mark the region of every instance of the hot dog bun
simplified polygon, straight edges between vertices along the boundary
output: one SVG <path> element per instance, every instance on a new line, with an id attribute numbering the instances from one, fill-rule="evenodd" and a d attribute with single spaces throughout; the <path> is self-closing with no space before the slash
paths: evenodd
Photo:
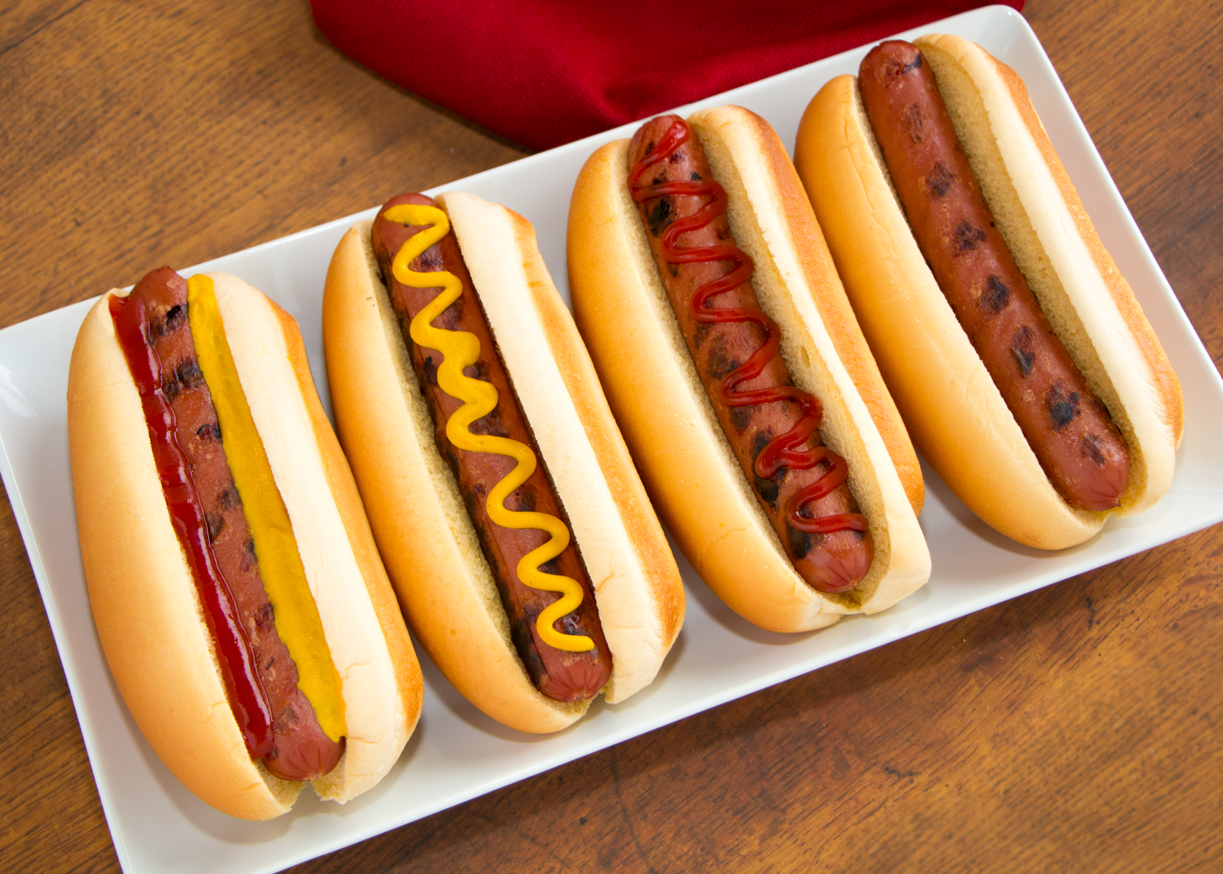
<path id="1" fill-rule="evenodd" d="M 697 112 L 687 120 L 701 138 L 715 176 L 729 194 L 729 219 L 736 243 L 756 262 L 753 282 L 765 311 L 782 326 L 782 354 L 797 384 L 820 398 L 826 411 L 821 431 L 825 444 L 849 461 L 849 483 L 876 540 L 871 572 L 849 594 L 829 595 L 814 591 L 795 571 L 732 452 L 700 382 L 650 252 L 642 224 L 627 187 L 628 141 L 607 144 L 588 160 L 577 181 L 569 212 L 568 259 L 575 315 L 650 492 L 668 528 L 700 576 L 735 612 L 764 629 L 797 632 L 826 626 L 846 614 L 884 610 L 922 585 L 930 574 L 930 556 L 916 517 L 924 498 L 920 468 L 901 421 L 861 335 L 796 174 L 773 129 L 758 116 L 735 106 Z"/>
<path id="2" fill-rule="evenodd" d="M 137 390 L 117 338 L 107 302 L 118 290 L 106 293 L 86 316 L 72 353 L 68 390 L 68 429 L 83 562 L 99 637 L 115 682 L 138 726 L 162 761 L 193 793 L 222 812 L 248 819 L 268 819 L 289 810 L 303 784 L 277 779 L 251 760 L 227 699 L 184 551 L 171 524 Z M 345 752 L 337 767 L 312 785 L 321 797 L 343 802 L 376 784 L 395 762 L 418 720 L 423 692 L 419 666 L 373 540 L 352 477 L 316 394 L 294 319 L 260 293 L 233 276 L 212 275 L 233 356 L 258 429 L 264 441 L 273 474 L 287 508 L 333 659 L 342 680 L 348 732 Z"/>
<path id="3" fill-rule="evenodd" d="M 412 630 L 434 662 L 463 695 L 492 718 L 524 732 L 552 732 L 570 725 L 586 712 L 590 702 L 561 704 L 536 691 L 511 641 L 508 619 L 455 480 L 435 446 L 434 428 L 379 271 L 371 242 L 371 221 L 350 228 L 334 254 L 325 285 L 323 324 L 328 376 L 340 437 L 351 461 L 378 542 Z M 455 192 L 437 197 L 450 220 L 513 385 L 548 467 L 596 592 L 596 602 L 614 665 L 603 695 L 614 704 L 652 682 L 683 623 L 684 597 L 677 567 L 604 398 L 589 357 L 540 256 L 532 226 L 519 215 L 471 195 Z"/>
<path id="4" fill-rule="evenodd" d="M 986 523 L 1017 542 L 1044 549 L 1059 549 L 1085 541 L 1104 525 L 1108 512 L 1074 510 L 1054 489 L 944 297 L 917 246 L 885 170 L 853 76 L 842 76 L 826 84 L 810 103 L 800 125 L 794 158 L 865 334 L 917 447 L 956 495 Z M 973 43 L 955 36 L 935 35 L 915 40 L 930 66 L 999 228 L 1046 315 L 1095 393 L 1104 402 L 1130 449 L 1130 473 L 1118 513 L 1135 513 L 1152 506 L 1170 485 L 1184 417 L 1179 382 L 1132 292 L 1103 247 L 1016 74 Z"/>

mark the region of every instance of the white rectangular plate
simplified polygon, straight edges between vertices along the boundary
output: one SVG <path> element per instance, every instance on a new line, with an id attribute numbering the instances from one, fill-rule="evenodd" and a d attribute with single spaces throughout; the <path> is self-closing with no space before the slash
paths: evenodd
<path id="1" fill-rule="evenodd" d="M 83 302 L 0 331 L 0 467 L 49 617 L 120 863 L 129 874 L 208 871 L 273 872 L 322 855 L 740 696 L 1190 533 L 1223 519 L 1223 460 L 1215 435 L 1223 432 L 1223 384 L 1121 199 L 1051 64 L 1025 20 L 1007 7 L 980 9 L 900 36 L 949 31 L 972 39 L 1017 70 L 1026 81 L 1034 102 L 1103 239 L 1132 285 L 1181 378 L 1185 394 L 1185 434 L 1173 487 L 1157 507 L 1135 518 L 1109 521 L 1102 533 L 1083 546 L 1048 556 L 1009 542 L 978 522 L 928 470 L 927 502 L 921 520 L 932 550 L 934 574 L 926 588 L 880 616 L 850 618 L 822 632 L 791 636 L 766 633 L 744 623 L 713 597 L 681 558 L 689 600 L 686 625 L 657 683 L 622 706 L 596 705 L 586 719 L 559 735 L 536 739 L 504 729 L 470 707 L 425 659 L 426 694 L 423 717 L 401 760 L 378 787 L 342 808 L 305 794 L 292 814 L 264 824 L 234 820 L 197 801 L 159 763 L 129 717 L 108 674 L 90 616 L 77 543 L 66 437 L 65 391 L 71 344 L 90 302 Z M 327 403 L 319 318 L 323 280 L 331 251 L 356 215 L 183 271 L 220 270 L 235 273 L 270 295 L 299 319 L 319 389 Z M 447 185 L 505 204 L 531 220 L 558 286 L 567 299 L 564 246 L 567 209 L 573 182 L 584 160 L 600 143 L 631 135 L 631 125 Z M 855 72 L 867 46 L 677 110 L 684 114 L 707 105 L 738 103 L 766 117 L 792 145 L 801 113 L 818 88 L 835 75 Z"/>

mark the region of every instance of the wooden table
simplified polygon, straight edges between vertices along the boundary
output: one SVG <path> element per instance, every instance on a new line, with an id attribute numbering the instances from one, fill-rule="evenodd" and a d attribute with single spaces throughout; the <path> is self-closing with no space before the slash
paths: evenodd
<path id="1" fill-rule="evenodd" d="M 1223 869 L 1223 633 L 1223 526 L 1211 529 L 731 703 L 303 866 L 302 872 L 633 871 L 788 871 L 812 867 L 856 871 L 1201 871 Z M 519 158 L 522 150 L 369 74 L 336 53 L 314 29 L 305 0 L 275 4 L 154 2 L 23 0 L 0 16 L 5 257 L 0 265 L 0 325 L 11 324 L 128 282 L 158 264 L 190 265 L 369 207 L 393 190 L 423 189 Z M 1147 239 L 1217 365 L 1223 355 L 1223 219 L 1223 16 L 1217 2 L 1029 2 L 1026 10 Z M 6 772 L 0 870 L 116 871 L 117 864 L 48 624 L 10 507 L 0 501 L 0 591 L 7 618 L 0 632 Z"/>

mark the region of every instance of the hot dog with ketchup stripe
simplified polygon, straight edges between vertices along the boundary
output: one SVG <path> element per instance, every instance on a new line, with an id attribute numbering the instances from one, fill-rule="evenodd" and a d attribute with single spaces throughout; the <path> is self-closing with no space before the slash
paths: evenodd
<path id="1" fill-rule="evenodd" d="M 209 278 L 197 275 L 188 282 L 166 267 L 142 277 L 127 298 L 113 297 L 109 303 L 117 334 L 141 395 L 167 493 L 177 490 L 179 498 L 167 501 L 192 565 L 228 688 L 253 760 L 261 758 L 270 772 L 283 779 L 306 781 L 322 776 L 335 766 L 343 749 L 345 731 L 340 686 L 280 496 L 276 489 L 228 352 Z M 279 549 L 278 534 L 288 540 Z M 173 430 L 156 427 L 173 422 Z M 208 384 L 220 387 L 214 396 Z"/>
<path id="2" fill-rule="evenodd" d="M 393 198 L 372 221 L 351 228 L 333 256 L 324 297 L 324 343 L 337 423 L 409 623 L 436 664 L 467 698 L 495 719 L 526 732 L 557 731 L 582 716 L 596 693 L 620 701 L 653 679 L 682 622 L 683 598 L 678 572 L 605 403 L 580 339 L 545 270 L 529 223 L 502 207 L 456 192 L 432 200 L 419 194 Z"/>
<path id="3" fill-rule="evenodd" d="M 163 761 L 197 796 L 232 815 L 263 819 L 287 811 L 305 780 L 325 797 L 344 801 L 377 782 L 398 756 L 420 711 L 420 674 L 339 448 L 318 404 L 294 322 L 255 290 L 228 275 L 182 277 L 165 267 L 144 277 L 130 294 L 110 292 L 90 311 L 77 338 L 69 376 L 69 435 L 83 559 L 99 635 L 115 680 L 139 726 Z M 328 551 L 324 556 L 298 547 L 303 540 Z"/>
<path id="4" fill-rule="evenodd" d="M 792 165 L 767 122 L 736 106 L 697 113 L 685 122 L 673 116 L 649 121 L 632 140 L 604 146 L 586 163 L 570 206 L 568 254 L 575 313 L 656 504 L 696 570 L 736 612 L 766 629 L 794 631 L 820 627 L 847 613 L 882 610 L 926 581 L 930 557 L 915 516 L 922 502 L 921 476 L 915 455 L 854 320 Z"/>
<path id="5" fill-rule="evenodd" d="M 961 499 L 995 529 L 1028 545 L 1055 549 L 1081 542 L 1099 530 L 1109 511 L 1135 512 L 1158 500 L 1170 482 L 1182 419 L 1179 384 L 1131 292 L 1102 247 L 1015 74 L 964 39 L 941 36 L 880 45 L 863 60 L 858 82 L 844 76 L 826 85 L 811 103 L 801 125 L 795 158 L 856 309 L 918 446 Z"/>

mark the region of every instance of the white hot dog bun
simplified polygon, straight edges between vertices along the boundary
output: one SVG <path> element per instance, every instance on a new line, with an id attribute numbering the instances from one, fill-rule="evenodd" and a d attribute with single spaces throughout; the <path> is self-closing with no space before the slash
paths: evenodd
<path id="1" fill-rule="evenodd" d="M 491 570 L 455 478 L 435 444 L 435 428 L 379 269 L 371 239 L 371 221 L 350 228 L 333 255 L 325 287 L 323 323 L 328 376 L 340 437 L 350 459 L 382 553 L 413 633 L 440 669 L 464 696 L 493 719 L 524 732 L 553 732 L 570 725 L 585 713 L 590 701 L 559 703 L 536 690 L 511 640 L 511 628 Z M 452 192 L 436 198 L 448 218 L 515 392 L 538 444 L 594 590 L 599 615 L 612 659 L 611 676 L 602 692 L 608 702 L 620 702 L 650 684 L 683 625 L 684 597 L 677 567 L 610 412 L 585 347 L 539 253 L 532 225 L 516 213 L 468 194 Z"/>
<path id="2" fill-rule="evenodd" d="M 666 525 L 702 579 L 737 613 L 760 627 L 777 631 L 802 631 L 826 626 L 846 614 L 883 611 L 925 583 L 930 574 L 930 555 L 917 519 L 924 497 L 921 473 L 914 451 L 855 320 L 800 182 L 775 132 L 763 119 L 737 106 L 695 112 L 687 121 L 702 142 L 714 175 L 727 192 L 729 221 L 736 243 L 756 263 L 752 283 L 766 313 L 781 326 L 781 353 L 797 385 L 820 398 L 825 412 L 820 431 L 826 445 L 849 461 L 849 487 L 870 525 L 875 551 L 868 575 L 849 593 L 830 595 L 817 591 L 796 572 L 729 444 L 698 376 L 650 251 L 646 231 L 628 189 L 629 141 L 607 144 L 589 158 L 577 181 L 569 212 L 568 261 L 575 315 L 644 479 Z"/>
<path id="3" fill-rule="evenodd" d="M 219 810 L 246 819 L 267 819 L 288 811 L 304 784 L 279 779 L 251 759 L 229 704 L 186 555 L 175 531 L 159 479 L 141 401 L 108 308 L 111 297 L 127 293 L 111 290 L 88 312 L 71 357 L 68 391 L 68 429 L 83 562 L 99 638 L 117 686 L 141 731 L 166 766 L 196 795 Z M 300 335 L 292 318 L 263 295 L 233 276 L 211 275 L 234 363 L 299 547 L 301 562 L 342 687 L 347 735 L 339 765 L 312 784 L 320 796 L 342 802 L 375 785 L 395 763 L 418 719 L 423 691 L 420 670 L 347 465 L 315 392 Z"/>
<path id="4" fill-rule="evenodd" d="M 865 334 L 916 445 L 955 494 L 988 525 L 1023 544 L 1045 549 L 1066 548 L 1092 537 L 1110 513 L 1074 509 L 1056 492 L 939 288 L 916 243 L 885 168 L 854 77 L 841 76 L 825 85 L 807 107 L 798 134 L 794 158 Z M 1118 514 L 1135 513 L 1152 506 L 1170 486 L 1184 415 L 1179 384 L 1160 345 L 1133 294 L 1098 237 L 1031 104 L 1020 77 L 976 45 L 956 36 L 932 35 L 915 40 L 930 67 L 999 229 L 1046 316 L 1097 396 L 1103 401 L 1129 448 L 1130 467 Z"/>

